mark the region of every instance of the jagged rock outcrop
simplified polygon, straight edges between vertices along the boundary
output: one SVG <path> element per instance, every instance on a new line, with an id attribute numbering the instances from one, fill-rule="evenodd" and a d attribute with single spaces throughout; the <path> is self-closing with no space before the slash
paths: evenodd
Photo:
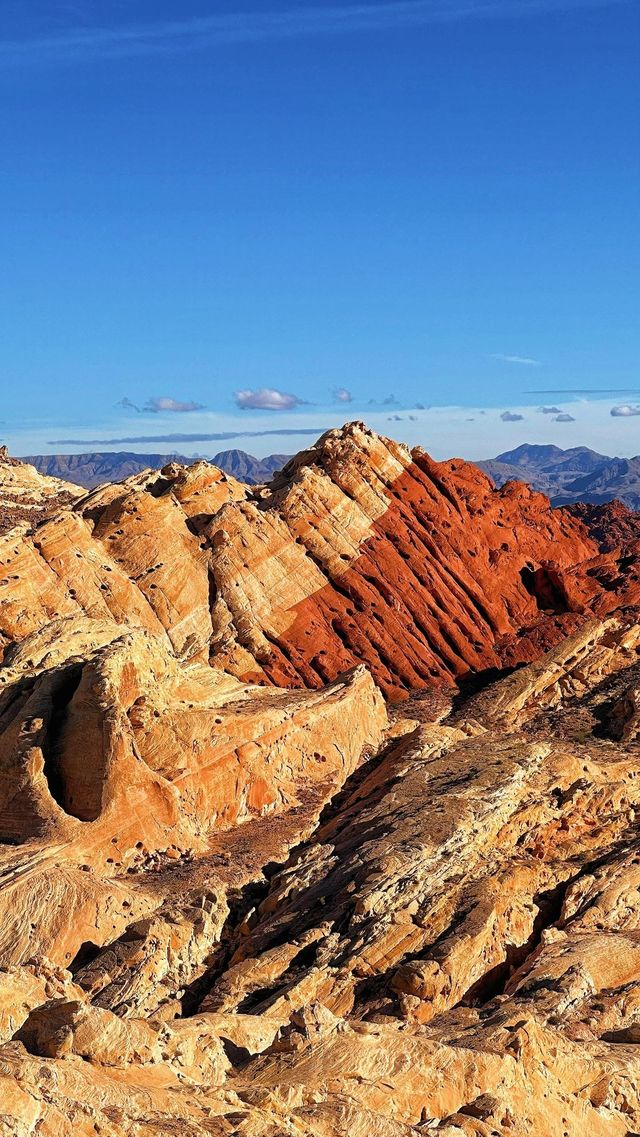
<path id="1" fill-rule="evenodd" d="M 640 538 L 638 527 L 638 513 L 631 509 L 619 500 L 613 500 L 599 505 L 579 503 L 567 507 L 567 511 L 585 523 L 590 534 L 597 542 L 602 553 L 608 553 L 623 549 L 626 555 L 637 555 Z"/>
<path id="2" fill-rule="evenodd" d="M 385 694 L 401 698 L 406 691 L 452 682 L 453 678 L 499 666 L 501 642 L 541 622 L 541 609 L 555 616 L 546 620 L 546 642 L 554 642 L 568 622 L 561 619 L 571 610 L 563 593 L 561 573 L 598 551 L 581 524 L 549 509 L 547 500 L 519 485 L 497 493 L 488 479 L 464 462 L 435 463 L 425 454 L 382 439 L 355 423 L 341 431 L 328 432 L 313 449 L 296 457 L 257 501 L 225 506 L 204 531 L 212 549 L 211 568 L 218 596 L 213 616 L 215 648 L 224 660 L 227 638 L 232 639 L 227 664 L 234 670 L 251 667 L 237 652 L 238 642 L 259 665 L 250 675 L 265 674 L 277 683 L 315 685 L 326 681 L 358 657 L 368 665 Z M 518 659 L 531 658 L 526 637 L 520 637 Z M 240 538 L 249 529 L 255 537 L 249 545 Z"/>
<path id="3" fill-rule="evenodd" d="M 0 669 L 0 1136 L 5 1137 L 193 1137 L 412 1137 L 432 1130 L 446 1137 L 629 1137 L 640 1130 L 640 779 L 640 631 L 636 558 L 629 540 L 602 550 L 581 520 L 549 509 L 545 499 L 515 486 L 498 493 L 467 464 L 433 462 L 355 426 L 330 434 L 292 462 L 273 484 L 254 493 L 208 465 L 172 466 L 97 490 L 38 525 L 15 526 L 4 542 L 3 660 Z"/>
<path id="4" fill-rule="evenodd" d="M 610 736 L 611 712 L 625 691 L 638 689 L 640 631 L 631 617 L 594 622 L 548 656 L 429 720 L 429 697 L 415 696 L 388 730 L 386 743 L 356 768 L 359 735 L 348 766 L 335 761 L 323 786 L 316 785 L 308 755 L 292 773 L 297 799 L 230 828 L 214 827 L 207 847 L 126 854 L 93 895 L 94 912 L 127 894 L 138 899 L 101 947 L 84 943 L 69 971 L 60 968 L 70 936 L 52 904 L 34 910 L 33 899 L 7 883 L 13 906 L 37 916 L 29 946 L 35 958 L 6 960 L 0 976 L 0 1116 L 6 1134 L 27 1134 L 37 1123 L 55 1135 L 103 1130 L 115 1137 L 156 1133 L 294 1135 L 378 1134 L 385 1137 L 435 1131 L 446 1135 L 630 1134 L 640 1123 L 640 877 L 636 814 L 640 804 L 637 742 Z M 132 634 L 150 653 L 162 653 L 169 680 L 153 671 L 144 707 L 161 709 L 163 751 L 184 754 L 164 733 L 179 712 L 164 693 L 179 674 L 193 693 L 190 721 L 201 721 L 199 686 L 241 687 L 199 664 L 167 663 L 168 652 L 146 633 Z M 64 628 L 15 657 L 2 699 L 24 712 L 25 658 L 32 691 L 62 667 Z M 143 673 L 142 648 L 104 627 L 90 665 L 110 674 L 114 692 L 120 659 L 136 658 L 126 697 L 135 695 Z M 336 732 L 342 719 L 368 719 L 373 746 L 383 724 L 381 705 L 365 680 L 331 722 Z M 111 830 L 85 822 L 84 857 L 96 856 L 90 879 L 100 875 L 98 851 Z M 48 853 L 47 874 L 57 884 L 56 831 L 38 850 Z M 137 742 L 145 765 L 160 749 L 143 728 Z M 69 653 L 82 651 L 82 629 L 70 622 Z M 63 848 L 66 872 L 75 855 L 73 839 Z M 257 692 L 267 706 L 277 693 L 264 688 Z M 54 963 L 42 951 L 45 927 Z M 320 698 L 282 691 L 282 699 Z"/>
<path id="5" fill-rule="evenodd" d="M 190 526 L 194 517 L 215 513 L 223 502 L 246 493 L 245 488 L 204 462 L 188 468 L 166 467 L 167 477 L 162 474 L 146 474 L 119 485 L 106 486 L 80 499 L 74 510 L 65 510 L 36 528 L 17 527 L 0 540 L 0 635 L 5 643 L 17 643 L 58 616 L 88 616 L 146 629 L 156 634 L 165 634 L 172 647 L 183 659 L 207 655 L 211 629 L 209 606 L 210 587 L 206 559 L 200 542 Z"/>
<path id="6" fill-rule="evenodd" d="M 36 530 L 15 529 L 0 542 L 1 587 L 7 599 L 0 614 L 0 642 L 10 645 L 57 616 L 86 614 L 165 633 L 179 658 L 206 660 L 248 682 L 318 688 L 355 664 L 364 663 L 390 699 L 533 659 L 579 625 L 586 614 L 604 616 L 621 606 L 640 602 L 640 556 L 616 548 L 603 554 L 585 524 L 521 484 L 510 483 L 499 491 L 475 467 L 460 461 L 434 463 L 422 450 L 410 451 L 356 424 L 325 434 L 316 446 L 293 459 L 269 487 L 253 491 L 203 461 L 188 468 L 172 465 L 95 491 Z"/>
<path id="7" fill-rule="evenodd" d="M 40 474 L 34 467 L 11 456 L 5 446 L 0 446 L 0 534 L 9 530 L 19 523 L 24 521 L 37 522 L 45 518 L 64 506 L 73 503 L 82 493 L 76 486 L 61 479 Z"/>
<path id="8" fill-rule="evenodd" d="M 381 697 L 362 667 L 321 692 L 281 692 L 248 687 L 212 668 L 197 664 L 181 667 L 162 641 L 141 632 L 126 633 L 116 625 L 89 625 L 65 620 L 23 642 L 3 670 L 0 703 L 0 840 L 11 847 L 4 890 L 0 892 L 0 958 L 5 962 L 20 962 L 37 949 L 58 964 L 72 960 L 86 939 L 96 941 L 92 909 L 111 896 L 100 937 L 108 939 L 131 922 L 132 906 L 146 912 L 149 897 L 131 897 L 129 875 L 142 877 L 164 857 L 172 861 L 209 851 L 213 832 L 319 800 L 348 776 L 365 749 L 377 748 L 386 717 Z M 84 636 L 92 636 L 83 659 L 76 654 Z M 33 922 L 49 906 L 50 916 L 43 928 Z M 56 921 L 55 945 L 51 943 L 51 919 Z"/>

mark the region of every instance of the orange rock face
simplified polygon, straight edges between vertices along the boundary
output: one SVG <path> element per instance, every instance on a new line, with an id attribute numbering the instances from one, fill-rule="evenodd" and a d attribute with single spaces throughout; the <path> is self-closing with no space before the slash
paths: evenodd
<path id="1" fill-rule="evenodd" d="M 10 456 L 5 446 L 0 446 L 0 534 L 9 530 L 21 522 L 39 522 L 59 509 L 74 502 L 83 493 L 77 486 L 53 477 L 44 476 L 38 473 L 34 467 Z"/>
<path id="2" fill-rule="evenodd" d="M 386 695 L 396 700 L 413 691 L 531 659 L 576 627 L 585 611 L 605 614 L 622 603 L 637 603 L 640 593 L 637 557 L 621 585 L 624 596 L 611 589 L 603 575 L 618 573 L 615 551 L 605 556 L 599 580 L 599 548 L 586 527 L 564 510 L 552 510 L 546 498 L 520 483 L 509 483 L 499 491 L 475 467 L 463 462 L 434 463 L 423 451 L 413 453 L 354 424 L 342 431 L 329 432 L 313 449 L 295 458 L 257 503 L 227 504 L 204 531 L 211 546 L 211 567 L 217 598 L 214 614 L 214 644 L 231 669 L 244 676 L 265 674 L 276 684 L 318 686 L 358 660 L 365 663 Z M 255 670 L 244 651 L 259 665 Z"/>
<path id="3" fill-rule="evenodd" d="M 0 1134 L 4 1137 L 177 1137 L 409 1137 L 433 1130 L 447 1137 L 627 1137 L 640 1130 L 640 854 L 636 820 L 640 804 L 640 588 L 633 516 L 626 514 L 605 540 L 601 513 L 552 511 L 545 498 L 511 482 L 500 491 L 466 462 L 438 463 L 352 424 L 298 456 L 269 487 L 249 489 L 204 463 L 140 475 L 74 500 L 38 523 L 23 517 L 2 538 L 0 709 Z"/>
<path id="4" fill-rule="evenodd" d="M 188 469 L 173 466 L 95 491 L 34 531 L 15 529 L 0 543 L 1 586 L 6 597 L 0 627 L 5 643 L 15 642 L 59 615 L 88 615 L 163 632 L 179 658 L 207 660 L 246 681 L 317 688 L 358 663 L 365 663 L 386 696 L 398 700 L 415 691 L 533 659 L 579 625 L 586 613 L 604 614 L 640 602 L 639 554 L 618 546 L 603 553 L 585 525 L 566 510 L 552 510 L 546 498 L 513 481 L 497 492 L 488 478 L 466 462 L 439 463 L 354 425 L 330 433 L 290 463 L 272 486 L 253 491 L 202 462 Z"/>

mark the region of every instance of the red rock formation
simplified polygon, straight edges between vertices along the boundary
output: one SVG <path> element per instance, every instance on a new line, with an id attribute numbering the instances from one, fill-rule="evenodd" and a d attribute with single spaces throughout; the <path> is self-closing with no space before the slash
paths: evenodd
<path id="1" fill-rule="evenodd" d="M 578 503 L 565 507 L 566 511 L 583 522 L 591 535 L 599 544 L 600 551 L 604 553 L 631 546 L 637 555 L 640 541 L 640 514 L 632 510 L 619 500 L 614 500 L 603 504 L 596 505 L 584 503 Z"/>
<path id="2" fill-rule="evenodd" d="M 616 592 L 606 594 L 588 564 L 599 550 L 584 525 L 562 510 L 552 510 L 546 498 L 513 481 L 498 491 L 476 467 L 460 461 L 436 463 L 420 450 L 413 453 L 354 424 L 324 436 L 315 447 L 294 459 L 258 502 L 226 505 L 204 530 L 212 547 L 211 566 L 218 596 L 214 616 L 214 650 L 222 653 L 231 639 L 226 664 L 238 674 L 254 678 L 262 672 L 277 684 L 318 686 L 358 660 L 364 661 L 387 696 L 398 698 L 411 691 L 501 666 L 506 651 L 509 665 L 530 659 L 559 640 L 590 607 L 604 613 L 616 607 Z M 640 595 L 635 569 L 623 602 L 633 604 Z M 258 670 L 236 650 L 238 642 L 259 665 Z"/>
<path id="3" fill-rule="evenodd" d="M 640 649 L 638 558 L 630 540 L 601 547 L 583 522 L 513 482 L 498 491 L 469 464 L 434 462 L 352 424 L 292 461 L 275 484 L 252 492 L 205 463 L 163 470 L 100 489 L 39 524 L 14 526 L 1 543 L 0 786 L 0 1135 L 6 1137 L 384 1137 L 414 1137 L 433 1130 L 445 1137 L 626 1137 L 640 1130 L 640 849 L 637 836 Z M 372 675 L 391 697 L 409 701 L 387 709 Z M 445 689 L 471 675 L 475 692 Z M 501 667 L 532 661 L 493 683 Z"/>
<path id="4" fill-rule="evenodd" d="M 35 531 L 15 530 L 0 543 L 6 601 L 0 620 L 0 635 L 11 644 L 58 615 L 89 615 L 164 632 L 179 658 L 206 659 L 246 681 L 316 688 L 358 663 L 365 663 L 386 695 L 397 700 L 414 691 L 533 659 L 579 625 L 586 613 L 604 614 L 640 601 L 639 556 L 620 549 L 602 553 L 585 525 L 566 510 L 552 510 L 546 498 L 513 481 L 497 491 L 486 476 L 462 460 L 436 464 L 422 450 L 410 451 L 356 423 L 325 435 L 314 448 L 295 457 L 271 486 L 253 492 L 204 462 L 185 469 L 176 465 L 98 490 Z"/>

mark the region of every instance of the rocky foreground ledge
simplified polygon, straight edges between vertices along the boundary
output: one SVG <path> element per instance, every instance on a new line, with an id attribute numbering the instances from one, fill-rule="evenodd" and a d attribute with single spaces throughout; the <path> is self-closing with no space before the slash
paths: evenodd
<path id="1" fill-rule="evenodd" d="M 629 514 L 616 544 L 517 483 L 499 490 L 465 462 L 436 463 L 352 424 L 299 455 L 269 487 L 247 488 L 205 463 L 142 475 L 68 503 L 43 522 L 21 521 L 2 538 L 0 713 L 0 1133 L 9 1137 L 284 1137 L 403 1137 L 413 1134 L 631 1137 L 640 1130 L 640 749 L 640 546 Z"/>

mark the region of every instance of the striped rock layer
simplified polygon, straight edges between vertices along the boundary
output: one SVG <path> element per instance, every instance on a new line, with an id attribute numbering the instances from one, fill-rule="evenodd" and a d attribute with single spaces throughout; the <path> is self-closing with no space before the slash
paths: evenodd
<path id="1" fill-rule="evenodd" d="M 245 681 L 316 689 L 359 663 L 365 664 L 384 693 L 393 699 L 535 658 L 591 614 L 602 616 L 640 601 L 640 544 L 627 542 L 603 552 L 585 524 L 566 510 L 553 510 L 545 497 L 514 481 L 499 490 L 472 465 L 459 461 L 435 463 L 420 449 L 413 452 L 355 423 L 325 436 L 291 462 L 270 486 L 251 490 L 203 461 L 191 467 L 170 467 L 98 489 L 36 528 L 16 527 L 0 540 L 0 641 L 6 649 L 59 616 L 82 616 L 140 627 L 165 638 L 177 658 L 207 661 Z"/>
<path id="2" fill-rule="evenodd" d="M 464 462 L 437 463 L 352 423 L 299 456 L 268 486 L 250 489 L 202 461 L 104 486 L 40 519 L 23 516 L 0 541 L 0 1137 L 419 1137 L 430 1131 L 449 1137 L 628 1137 L 640 1131 L 640 653 L 638 524 L 631 515 L 602 535 L 603 517 L 574 516 L 514 482 L 497 491 L 486 477 Z"/>

